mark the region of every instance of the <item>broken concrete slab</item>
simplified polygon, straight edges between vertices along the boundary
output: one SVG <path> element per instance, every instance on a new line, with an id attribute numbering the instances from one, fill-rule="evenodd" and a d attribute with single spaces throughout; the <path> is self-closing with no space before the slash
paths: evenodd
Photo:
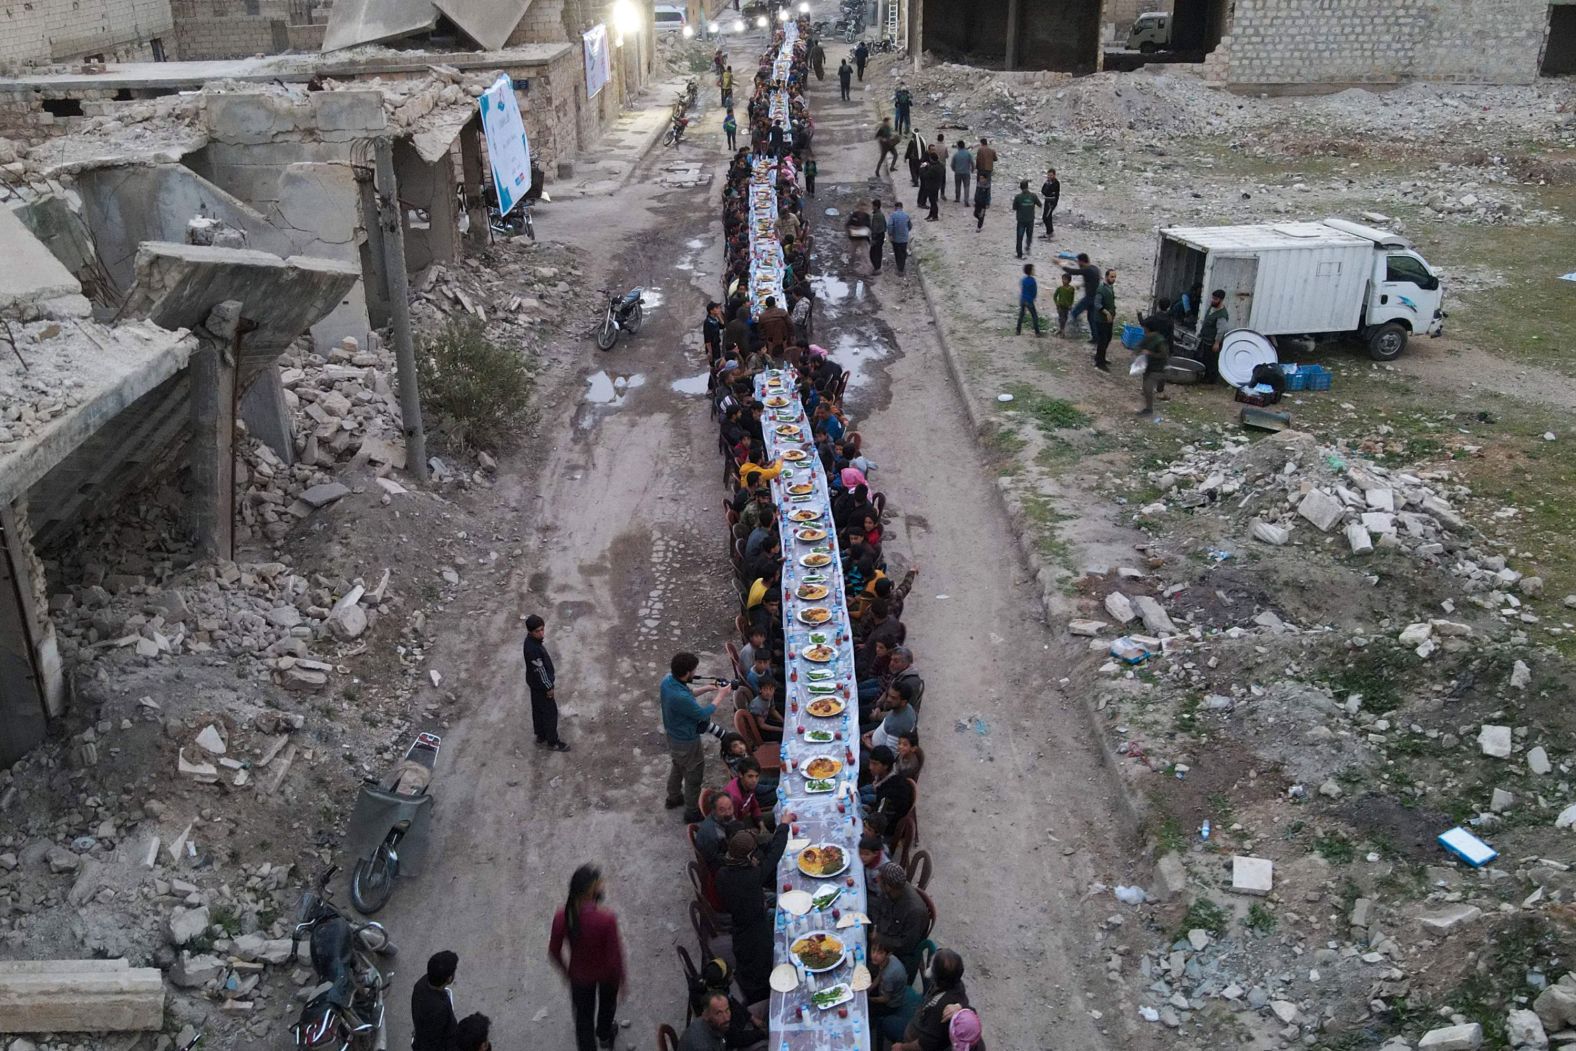
<path id="1" fill-rule="evenodd" d="M 300 494 L 300 498 L 315 509 L 320 509 L 350 494 L 350 487 L 338 482 L 329 482 L 315 485 L 305 490 Z"/>
<path id="2" fill-rule="evenodd" d="M 177 909 L 170 919 L 168 925 L 168 934 L 170 942 L 177 946 L 183 946 L 205 933 L 210 921 L 210 914 L 206 905 L 190 909 Z"/>
<path id="3" fill-rule="evenodd" d="M 1506 1021 L 1506 1035 L 1512 1047 L 1530 1049 L 1540 1051 L 1548 1046 L 1549 1040 L 1541 1021 L 1534 1011 L 1525 1009 L 1517 1009 L 1509 1012 Z"/>
<path id="4" fill-rule="evenodd" d="M 16 961 L 0 970 L 0 1032 L 131 1032 L 161 1029 L 163 1022 L 164 1000 L 163 976 L 157 968 L 131 968 L 125 959 L 70 961 Z"/>
<path id="5" fill-rule="evenodd" d="M 1552 766 L 1545 749 L 1541 746 L 1536 746 L 1527 752 L 1527 762 L 1530 772 L 1540 776 L 1550 774 Z"/>
<path id="6" fill-rule="evenodd" d="M 1479 1022 L 1462 1025 L 1455 1025 L 1431 1030 L 1422 1037 L 1418 1045 L 1418 1051 L 1474 1051 L 1483 1045 L 1483 1032 Z"/>
<path id="7" fill-rule="evenodd" d="M 1428 930 L 1440 933 L 1447 933 L 1471 923 L 1482 916 L 1482 910 L 1474 906 L 1463 904 L 1455 904 L 1434 912 L 1422 914 L 1418 918 L 1419 924 Z"/>
<path id="8" fill-rule="evenodd" d="M 1177 634 L 1177 628 L 1155 598 L 1148 596 L 1139 596 L 1131 600 L 1133 605 L 1148 630 L 1155 635 Z"/>
<path id="9" fill-rule="evenodd" d="M 1478 740 L 1482 754 L 1497 758 L 1507 758 L 1512 754 L 1513 748 L 1512 728 L 1504 725 L 1483 724 L 1480 729 Z"/>
<path id="10" fill-rule="evenodd" d="M 1322 532 L 1328 532 L 1344 515 L 1344 507 L 1338 499 L 1318 489 L 1314 489 L 1305 494 L 1298 506 L 1298 513 Z"/>
<path id="11" fill-rule="evenodd" d="M 1496 787 L 1492 792 L 1490 808 L 1494 813 L 1502 813 L 1509 810 L 1514 806 L 1516 798 L 1514 794 L 1506 790 Z"/>
<path id="12" fill-rule="evenodd" d="M 1432 623 L 1410 623 L 1398 636 L 1399 643 L 1404 646 L 1415 647 L 1428 640 L 1433 634 Z"/>
<path id="13" fill-rule="evenodd" d="M 1283 546 L 1289 541 L 1289 531 L 1282 527 L 1255 518 L 1250 525 L 1250 532 L 1253 538 L 1261 542 L 1275 546 Z"/>
<path id="14" fill-rule="evenodd" d="M 1074 620 L 1069 622 L 1068 629 L 1071 635 L 1083 637 L 1096 637 L 1109 626 L 1105 622 L 1094 620 Z"/>
<path id="15" fill-rule="evenodd" d="M 213 724 L 208 724 L 197 736 L 196 743 L 202 750 L 214 755 L 224 755 L 228 749 L 224 737 Z"/>
<path id="16" fill-rule="evenodd" d="M 1510 681 L 1511 687 L 1524 690 L 1531 682 L 1531 674 L 1529 666 L 1523 661 L 1518 659 L 1514 663 Z"/>
<path id="17" fill-rule="evenodd" d="M 1357 523 L 1349 523 L 1344 531 L 1352 554 L 1367 554 L 1372 552 L 1374 548 L 1369 532 L 1365 527 Z"/>
<path id="18" fill-rule="evenodd" d="M 218 957 L 210 954 L 193 955 L 187 952 L 182 952 L 180 957 L 170 970 L 169 974 L 172 984 L 180 988 L 200 988 L 210 981 L 219 977 L 225 971 L 225 962 Z"/>
<path id="19" fill-rule="evenodd" d="M 1120 592 L 1112 592 L 1107 595 L 1104 601 L 1105 608 L 1110 616 L 1120 625 L 1125 625 L 1137 618 L 1138 614 L 1134 607 L 1133 602 L 1124 594 Z"/>
<path id="20" fill-rule="evenodd" d="M 1187 872 L 1182 858 L 1178 853 L 1171 852 L 1162 856 L 1157 863 L 1154 880 L 1150 892 L 1151 898 L 1162 902 L 1174 900 L 1185 891 L 1187 884 Z"/>
<path id="21" fill-rule="evenodd" d="M 1273 860 L 1246 856 L 1232 856 L 1232 892 L 1258 896 L 1268 895 L 1273 888 Z"/>
<path id="22" fill-rule="evenodd" d="M 213 783 L 217 781 L 218 771 L 213 764 L 202 761 L 195 762 L 188 760 L 183 750 L 178 753 L 178 774 L 191 778 L 200 782 Z"/>

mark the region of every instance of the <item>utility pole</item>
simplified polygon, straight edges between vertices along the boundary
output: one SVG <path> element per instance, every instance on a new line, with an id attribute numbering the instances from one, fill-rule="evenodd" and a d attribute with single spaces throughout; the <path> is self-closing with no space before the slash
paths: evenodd
<path id="1" fill-rule="evenodd" d="M 381 138 L 375 141 L 376 178 L 392 336 L 395 344 L 403 431 L 405 439 L 407 467 L 420 482 L 429 479 L 416 364 L 410 323 L 408 281 L 403 240 L 402 209 L 399 200 L 390 139 Z"/>

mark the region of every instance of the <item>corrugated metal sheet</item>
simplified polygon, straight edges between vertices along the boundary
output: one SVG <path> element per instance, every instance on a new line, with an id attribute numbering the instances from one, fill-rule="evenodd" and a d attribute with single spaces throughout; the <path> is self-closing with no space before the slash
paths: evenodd
<path id="1" fill-rule="evenodd" d="M 1257 276 L 1247 326 L 1266 335 L 1339 332 L 1356 330 L 1375 251 L 1371 242 L 1332 231 L 1339 240 L 1316 239 L 1253 249 L 1211 249 L 1204 287 L 1213 289 L 1212 273 L 1219 260 L 1249 257 L 1258 259 Z M 1261 230 L 1266 228 L 1234 228 Z"/>

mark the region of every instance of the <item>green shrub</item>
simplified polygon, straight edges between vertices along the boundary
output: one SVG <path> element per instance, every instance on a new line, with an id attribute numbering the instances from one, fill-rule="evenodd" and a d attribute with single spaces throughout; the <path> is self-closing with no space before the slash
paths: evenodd
<path id="1" fill-rule="evenodd" d="M 455 447 L 498 450 L 512 443 L 527 420 L 534 379 L 530 366 L 517 351 L 492 342 L 480 320 L 465 318 L 451 320 L 437 333 L 427 338 L 417 351 L 423 408 L 430 432 L 440 433 Z"/>

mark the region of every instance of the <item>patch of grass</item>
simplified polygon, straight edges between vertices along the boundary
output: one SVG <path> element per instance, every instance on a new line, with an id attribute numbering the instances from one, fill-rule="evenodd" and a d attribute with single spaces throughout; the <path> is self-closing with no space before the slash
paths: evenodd
<path id="1" fill-rule="evenodd" d="M 221 903 L 211 906 L 209 914 L 210 925 L 222 928 L 227 936 L 233 938 L 241 933 L 241 918 L 238 912 L 230 905 Z"/>
<path id="2" fill-rule="evenodd" d="M 1211 810 L 1216 814 L 1219 824 L 1226 825 L 1232 821 L 1234 816 L 1233 806 L 1229 797 L 1225 793 L 1217 792 L 1209 795 L 1206 801 Z"/>
<path id="3" fill-rule="evenodd" d="M 1057 430 L 1083 428 L 1091 425 L 1091 417 L 1066 400 L 1047 395 L 1027 384 L 1010 384 L 1006 390 L 1014 396 L 1014 405 L 1021 413 L 1030 418 L 1044 431 L 1048 433 Z"/>
<path id="4" fill-rule="evenodd" d="M 1242 921 L 1242 926 L 1247 929 L 1256 933 L 1267 935 L 1275 930 L 1278 921 L 1272 911 L 1262 903 L 1254 903 L 1250 908 L 1248 914 Z"/>
<path id="5" fill-rule="evenodd" d="M 1356 847 L 1353 842 L 1340 835 L 1331 834 L 1317 836 L 1313 842 L 1313 849 L 1322 857 L 1333 864 L 1347 864 L 1356 859 Z"/>
<path id="6" fill-rule="evenodd" d="M 1569 936 L 1569 931 L 1542 918 L 1522 917 L 1514 920 L 1497 931 L 1480 954 L 1475 968 L 1442 1000 L 1455 1011 L 1480 1024 L 1484 1033 L 1484 1045 L 1488 1047 L 1509 1047 L 1506 1029 L 1507 1003 L 1515 996 L 1529 992 L 1525 976 L 1533 970 L 1551 975 L 1558 972 L 1564 955 L 1561 935 Z"/>
<path id="7" fill-rule="evenodd" d="M 1054 500 L 1049 496 L 1039 492 L 1027 491 L 1021 494 L 1026 521 L 1034 538 L 1036 548 L 1046 560 L 1065 566 L 1071 561 L 1071 547 L 1060 537 L 1057 526 L 1069 518 L 1056 508 Z"/>
<path id="8" fill-rule="evenodd" d="M 1168 814 L 1163 818 L 1155 832 L 1158 853 L 1180 853 L 1186 850 L 1188 844 L 1186 833 L 1176 818 Z"/>
<path id="9" fill-rule="evenodd" d="M 1346 694 L 1361 694 L 1363 710 L 1377 714 L 1393 711 L 1403 703 L 1402 686 L 1414 678 L 1414 671 L 1421 661 L 1413 652 L 1391 640 L 1381 639 L 1372 641 L 1366 647 L 1348 652 L 1346 664 L 1331 675 L 1329 681 L 1330 689 L 1342 700 Z"/>
<path id="10" fill-rule="evenodd" d="M 1027 445 L 1026 441 L 1015 426 L 1005 423 L 992 423 L 987 425 L 982 440 L 994 457 L 1002 461 L 1011 461 Z"/>
<path id="11" fill-rule="evenodd" d="M 517 351 L 491 340 L 485 326 L 475 318 L 451 319 L 438 333 L 427 338 L 417 351 L 423 408 L 432 418 L 431 426 L 459 448 L 498 450 L 511 444 L 521 433 L 527 420 L 535 376 L 525 358 Z"/>
<path id="12" fill-rule="evenodd" d="M 1222 906 L 1207 898 L 1200 898 L 1191 904 L 1181 920 L 1177 935 L 1182 935 L 1193 929 L 1204 929 L 1217 938 L 1224 936 L 1227 929 L 1228 913 Z"/>

